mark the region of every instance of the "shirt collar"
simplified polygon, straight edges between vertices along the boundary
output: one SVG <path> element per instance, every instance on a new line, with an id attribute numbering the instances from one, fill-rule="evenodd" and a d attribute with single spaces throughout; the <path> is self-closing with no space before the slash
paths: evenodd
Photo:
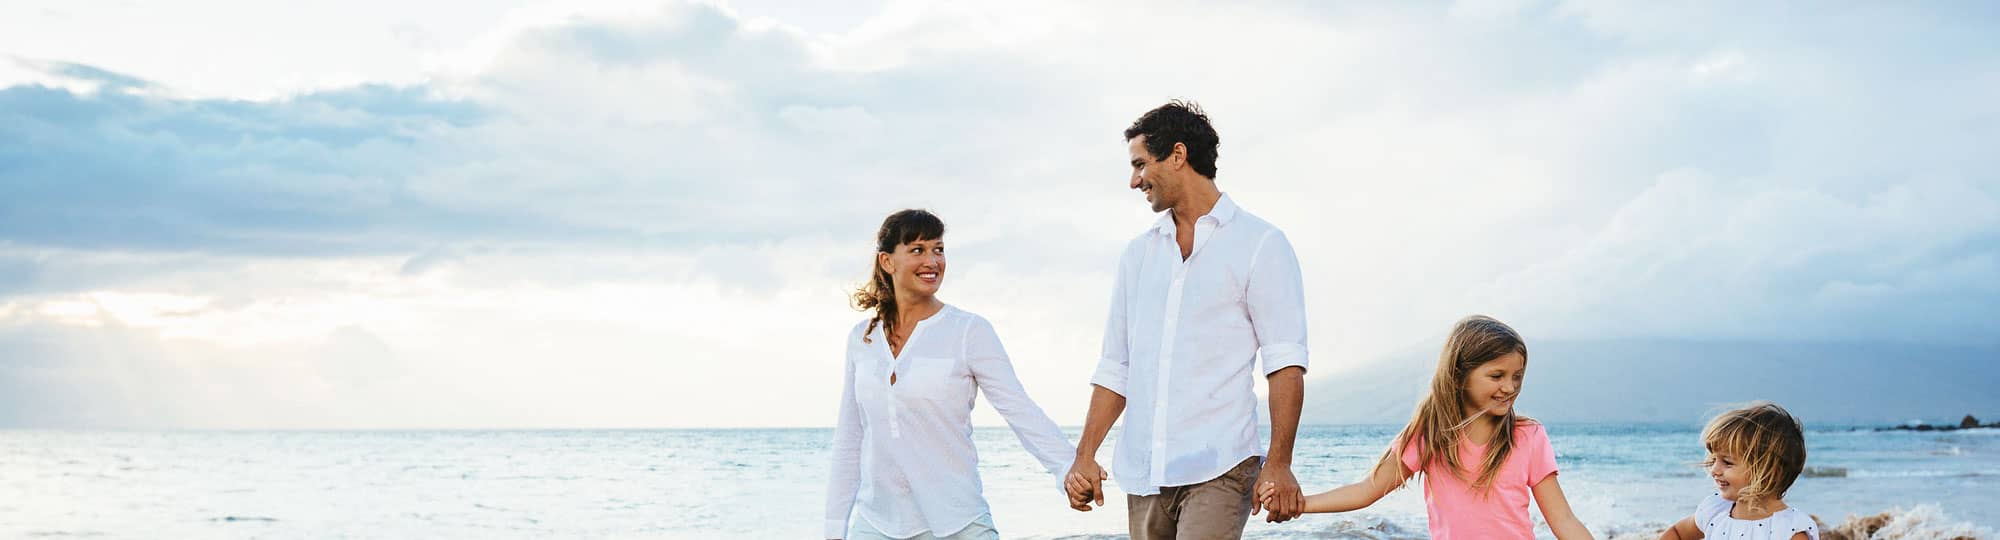
<path id="1" fill-rule="evenodd" d="M 1202 219 L 1212 219 L 1218 227 L 1228 224 L 1238 213 L 1238 208 L 1227 193 L 1223 193 L 1209 213 L 1197 219 L 1197 223 Z M 1156 232 L 1169 235 L 1174 234 L 1174 223 L 1171 210 L 1162 213 L 1154 228 Z"/>

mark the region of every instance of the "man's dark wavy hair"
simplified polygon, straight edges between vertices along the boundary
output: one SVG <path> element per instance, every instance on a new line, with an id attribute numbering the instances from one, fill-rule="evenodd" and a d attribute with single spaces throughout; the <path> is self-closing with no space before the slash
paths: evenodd
<path id="1" fill-rule="evenodd" d="M 1146 149 L 1156 159 L 1164 159 L 1170 154 L 1175 143 L 1184 144 L 1187 150 L 1187 160 L 1197 173 L 1210 179 L 1216 178 L 1219 138 L 1208 117 L 1198 104 L 1192 101 L 1175 100 L 1145 113 L 1124 130 L 1125 141 L 1144 135 Z"/>

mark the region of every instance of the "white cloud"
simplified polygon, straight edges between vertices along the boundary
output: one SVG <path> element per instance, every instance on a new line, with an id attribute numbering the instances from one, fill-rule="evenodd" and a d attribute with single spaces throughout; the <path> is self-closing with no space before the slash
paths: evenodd
<path id="1" fill-rule="evenodd" d="M 882 125 L 881 121 L 862 108 L 851 106 L 832 108 L 820 108 L 794 105 L 786 107 L 779 111 L 779 116 L 802 132 L 815 135 L 839 137 L 863 137 L 875 135 Z"/>
<path id="2" fill-rule="evenodd" d="M 1748 60 L 1742 53 L 1735 51 L 1724 51 L 1713 55 L 1696 63 L 1691 69 L 1692 74 L 1698 79 L 1704 80 L 1734 78 L 1738 79 L 1747 78 Z"/>
<path id="3" fill-rule="evenodd" d="M 35 85 L 58 89 L 75 94 L 84 95 L 91 95 L 96 93 L 104 86 L 102 82 L 63 76 L 59 73 L 53 72 L 48 65 L 16 57 L 0 56 L 0 87 Z"/>
<path id="4" fill-rule="evenodd" d="M 1773 188 L 1738 179 L 1720 179 L 1699 171 L 1685 170 L 1662 174 L 1653 186 L 1623 206 L 1595 236 L 1556 259 L 1521 269 L 1500 279 L 1489 291 L 1502 304 L 1532 308 L 1525 313 L 1559 337 L 1615 336 L 1836 341 L 1863 339 L 1913 340 L 1929 343 L 1981 343 L 1996 327 L 1984 309 L 1939 299 L 1966 294 L 1990 298 L 1994 288 L 1968 281 L 1945 285 L 1934 277 L 1937 273 L 1970 277 L 1963 269 L 1992 267 L 1995 247 L 1993 233 L 2000 225 L 2000 195 L 1959 181 L 1921 180 L 1898 184 L 1852 199 L 1794 187 Z M 1568 291 L 1552 301 L 1536 301 L 1532 296 L 1553 291 Z M 1951 216 L 1942 224 L 1919 216 Z"/>
<path id="5" fill-rule="evenodd" d="M 953 255 L 948 300 L 994 319 L 1035 396 L 1064 424 L 1080 418 L 1116 247 L 1153 219 L 1125 186 L 1120 128 L 1169 96 L 1202 100 L 1222 131 L 1221 185 L 1246 207 L 1288 230 L 1307 273 L 1318 374 L 1410 347 L 1468 312 L 1492 312 L 1539 336 L 1990 341 L 2000 202 L 1986 145 L 2000 112 L 1990 52 L 1934 60 L 1917 36 L 1962 24 L 1909 7 L 1868 57 L 1843 40 L 1854 21 L 1837 15 L 1777 23 L 1742 20 L 1733 9 L 1678 5 L 1656 13 L 1597 3 L 1466 2 L 1447 7 L 1271 5 L 1192 10 L 1141 4 L 966 5 L 892 2 L 870 17 L 818 15 L 795 25 L 777 8 L 608 3 L 582 8 L 548 5 L 477 11 L 471 22 L 333 20 L 329 29 L 390 28 L 352 64 L 297 50 L 293 68 L 224 56 L 229 82 L 210 87 L 147 65 L 133 40 L 0 51 L 91 63 L 181 90 L 140 99 L 0 89 L 0 139 L 38 143 L 48 158 L 0 175 L 26 219 L 0 217 L 0 321 L 56 358 L 92 357 L 62 380 L 147 403 L 102 362 L 157 366 L 200 398 L 143 416 L 90 409 L 117 422 L 214 425 L 809 425 L 826 423 L 840 334 L 861 315 L 844 307 L 880 217 L 900 207 L 933 207 L 948 220 Z M 268 96 L 275 87 L 242 81 L 287 73 L 420 83 L 407 89 L 310 92 L 248 104 L 169 95 Z M 0 77 L 0 84 L 54 80 L 33 70 Z M 60 114 L 100 114 L 87 131 Z M 394 374 L 362 385 L 352 372 Z M 415 47 L 417 60 L 378 61 Z"/>
<path id="6" fill-rule="evenodd" d="M 1451 16 L 1456 17 L 1475 19 L 1506 19 L 1517 15 L 1538 1 L 1532 0 L 1458 0 L 1452 2 L 1448 12 Z"/>

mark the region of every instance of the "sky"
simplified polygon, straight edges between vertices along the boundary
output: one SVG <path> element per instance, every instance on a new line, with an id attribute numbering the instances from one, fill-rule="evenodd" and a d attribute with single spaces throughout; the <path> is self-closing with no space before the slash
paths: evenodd
<path id="1" fill-rule="evenodd" d="M 1063 425 L 1082 420 L 1119 247 L 1156 219 L 1128 186 L 1123 127 L 1169 98 L 1198 100 L 1222 136 L 1217 184 L 1244 208 L 1286 230 L 1305 272 L 1314 378 L 1335 377 L 1414 348 L 1433 348 L 1454 319 L 1473 312 L 1497 316 L 1537 340 L 1652 340 L 1996 346 L 2000 337 L 2000 40 L 2000 8 L 1978 3 L 1786 5 L 1506 0 L 1382 4 L 1130 2 L 427 2 L 23 1 L 0 4 L 0 426 L 225 429 L 723 427 L 830 426 L 847 330 L 864 316 L 845 301 L 866 276 L 879 220 L 899 208 L 931 208 L 946 220 L 950 262 L 942 299 L 993 320 L 1030 394 Z"/>

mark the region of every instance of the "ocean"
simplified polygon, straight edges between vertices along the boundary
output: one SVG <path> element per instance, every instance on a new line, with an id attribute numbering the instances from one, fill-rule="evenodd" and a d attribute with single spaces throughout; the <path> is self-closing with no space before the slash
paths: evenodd
<path id="1" fill-rule="evenodd" d="M 820 537 L 831 434 L 829 429 L 727 429 L 715 430 L 392 431 L 0 431 L 0 538 L 567 538 L 792 539 Z M 1834 525 L 1850 515 L 1918 516 L 1933 532 L 1956 528 L 1989 538 L 2000 525 L 2000 429 L 1941 432 L 1877 431 L 1866 428 L 1817 428 L 1808 433 L 1811 474 L 1796 483 L 1786 501 Z M 1600 539 L 1649 531 L 1686 515 L 1712 489 L 1696 463 L 1702 458 L 1697 426 L 1550 424 L 1564 490 L 1580 518 Z M 1122 497 L 1115 490 L 1104 507 L 1084 514 L 1071 510 L 1006 428 L 976 429 L 983 483 L 1004 538 L 1119 538 L 1126 527 Z M 1421 486 L 1414 483 L 1363 512 L 1308 516 L 1283 525 L 1253 521 L 1246 535 L 1255 538 L 1424 538 Z M 1395 426 L 1305 426 L 1297 443 L 1294 471 L 1309 493 L 1331 488 L 1361 476 L 1393 435 Z M 1099 460 L 1108 464 L 1114 442 L 1107 442 Z"/>

